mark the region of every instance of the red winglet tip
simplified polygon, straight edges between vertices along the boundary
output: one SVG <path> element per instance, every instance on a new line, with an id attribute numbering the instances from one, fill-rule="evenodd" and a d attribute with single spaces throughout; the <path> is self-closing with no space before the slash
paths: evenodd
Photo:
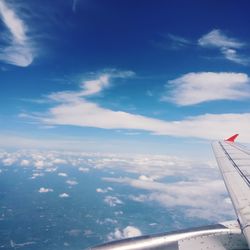
<path id="1" fill-rule="evenodd" d="M 240 134 L 236 134 L 234 135 L 224 141 L 232 142 L 236 141 L 235 140 L 239 135 Z"/>

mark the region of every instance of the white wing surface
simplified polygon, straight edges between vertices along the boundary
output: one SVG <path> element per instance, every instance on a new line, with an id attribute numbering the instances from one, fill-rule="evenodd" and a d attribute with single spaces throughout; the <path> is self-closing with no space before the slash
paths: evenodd
<path id="1" fill-rule="evenodd" d="M 219 141 L 212 144 L 216 159 L 223 177 L 226 186 L 230 196 L 242 230 L 243 234 L 244 234 L 249 246 L 250 246 L 250 152 L 244 147 L 239 144 L 235 143 L 234 141 L 238 135 L 235 135 L 224 141 Z"/>

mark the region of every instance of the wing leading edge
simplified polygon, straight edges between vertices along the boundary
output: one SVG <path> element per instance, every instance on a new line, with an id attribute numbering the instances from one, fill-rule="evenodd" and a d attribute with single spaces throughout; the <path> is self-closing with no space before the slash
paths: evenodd
<path id="1" fill-rule="evenodd" d="M 212 145 L 218 165 L 222 174 L 225 184 L 230 196 L 241 227 L 243 233 L 248 243 L 248 246 L 250 246 L 250 152 L 238 144 L 234 142 L 238 134 L 237 134 L 223 141 L 212 142 Z"/>

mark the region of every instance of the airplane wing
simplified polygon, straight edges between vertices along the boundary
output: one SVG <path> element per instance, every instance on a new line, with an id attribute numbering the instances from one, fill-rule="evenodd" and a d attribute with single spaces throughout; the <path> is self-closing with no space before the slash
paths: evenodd
<path id="1" fill-rule="evenodd" d="M 227 189 L 232 201 L 240 226 L 249 246 L 250 246 L 250 152 L 245 148 L 239 144 L 235 142 L 236 137 L 237 139 L 238 134 L 237 134 L 223 141 L 215 142 L 212 144 L 216 159 L 224 180 Z"/>
<path id="2" fill-rule="evenodd" d="M 249 250 L 247 244 L 237 221 L 230 221 L 224 223 L 208 226 L 193 228 L 190 229 L 151 235 L 142 236 L 125 239 L 120 240 L 107 243 L 90 248 L 90 250 L 213 250 Z"/>
<path id="3" fill-rule="evenodd" d="M 234 142 L 238 135 L 238 133 L 224 141 L 219 141 L 212 143 L 217 162 L 223 177 L 226 186 L 232 201 L 238 220 L 239 221 L 234 221 L 222 223 L 215 225 L 176 231 L 159 234 L 136 237 L 107 243 L 91 248 L 91 250 L 201 250 L 205 249 L 228 250 L 249 250 L 250 242 L 250 157 L 250 153 L 244 147 Z"/>

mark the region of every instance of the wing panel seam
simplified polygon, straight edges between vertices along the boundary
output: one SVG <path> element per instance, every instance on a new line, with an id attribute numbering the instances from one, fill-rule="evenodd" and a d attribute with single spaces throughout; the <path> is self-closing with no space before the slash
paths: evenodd
<path id="1" fill-rule="evenodd" d="M 228 153 L 220 141 L 219 143 L 224 152 L 228 158 L 232 163 L 234 167 L 239 173 L 243 178 L 247 185 L 250 186 L 250 181 L 248 179 L 243 173 L 231 157 Z"/>

